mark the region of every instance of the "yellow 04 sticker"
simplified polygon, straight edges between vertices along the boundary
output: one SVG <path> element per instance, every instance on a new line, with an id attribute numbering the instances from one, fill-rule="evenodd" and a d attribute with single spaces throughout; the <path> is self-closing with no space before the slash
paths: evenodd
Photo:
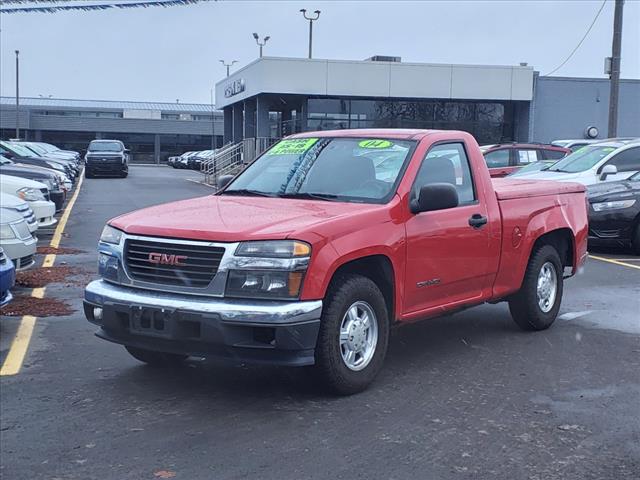
<path id="1" fill-rule="evenodd" d="M 283 140 L 274 145 L 267 153 L 266 155 L 299 155 L 303 154 L 311 148 L 318 140 L 318 138 L 303 138 L 301 139 L 293 139 Z"/>
<path id="2" fill-rule="evenodd" d="M 363 140 L 357 145 L 361 148 L 376 149 L 384 149 L 389 148 L 393 146 L 392 142 L 388 140 L 376 139 Z"/>

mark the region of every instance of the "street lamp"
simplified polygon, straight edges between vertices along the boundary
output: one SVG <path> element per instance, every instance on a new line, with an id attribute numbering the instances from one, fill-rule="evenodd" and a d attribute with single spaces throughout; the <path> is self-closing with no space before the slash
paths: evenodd
<path id="1" fill-rule="evenodd" d="M 300 11 L 305 19 L 309 21 L 309 47 L 308 58 L 311 59 L 312 57 L 312 40 L 313 22 L 319 18 L 321 11 L 319 10 L 314 11 L 315 16 L 307 16 L 306 9 L 301 9 Z"/>
<path id="2" fill-rule="evenodd" d="M 20 108 L 19 99 L 19 50 L 15 50 L 16 70 L 16 139 L 20 138 L 19 115 L 19 106 Z"/>
<path id="3" fill-rule="evenodd" d="M 260 42 L 258 33 L 257 35 L 254 31 L 253 36 L 256 41 L 256 42 L 259 47 L 259 55 L 261 59 L 263 55 L 263 47 L 267 42 L 270 38 L 270 36 L 266 36 L 264 37 L 262 42 Z"/>
<path id="4" fill-rule="evenodd" d="M 238 62 L 237 60 L 233 60 L 231 63 L 227 63 L 222 59 L 218 61 L 221 62 L 226 68 L 226 76 L 229 77 L 230 73 L 230 67 L 234 65 L 234 64 Z"/>

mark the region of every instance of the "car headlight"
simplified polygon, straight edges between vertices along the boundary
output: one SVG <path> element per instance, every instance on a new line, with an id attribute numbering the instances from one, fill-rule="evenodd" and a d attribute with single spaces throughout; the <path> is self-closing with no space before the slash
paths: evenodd
<path id="1" fill-rule="evenodd" d="M 270 299 L 298 299 L 303 281 L 304 272 L 300 271 L 290 271 L 268 270 L 259 271 L 255 270 L 231 270 L 228 274 L 225 296 L 230 297 L 259 298 Z"/>
<path id="2" fill-rule="evenodd" d="M 632 206 L 637 202 L 634 198 L 629 200 L 623 200 L 604 202 L 593 203 L 592 206 L 594 211 L 598 212 L 610 210 L 615 210 L 628 208 Z"/>
<path id="3" fill-rule="evenodd" d="M 247 257 L 280 258 L 291 258 L 306 257 L 310 256 L 311 250 L 310 245 L 304 242 L 289 240 L 278 240 L 274 241 L 252 241 L 240 243 L 235 253 L 236 256 Z"/>
<path id="4" fill-rule="evenodd" d="M 5 225 L 0 225 L 0 239 L 3 240 L 7 240 L 11 239 L 16 238 L 15 232 L 13 230 L 9 224 L 3 224 Z"/>
<path id="5" fill-rule="evenodd" d="M 17 191 L 18 197 L 26 201 L 36 201 L 45 200 L 43 193 L 38 189 L 26 187 L 22 188 Z"/>
<path id="6" fill-rule="evenodd" d="M 100 242 L 103 242 L 113 244 L 119 244 L 123 234 L 123 232 L 110 226 L 111 225 L 106 225 L 103 230 L 100 238 Z"/>

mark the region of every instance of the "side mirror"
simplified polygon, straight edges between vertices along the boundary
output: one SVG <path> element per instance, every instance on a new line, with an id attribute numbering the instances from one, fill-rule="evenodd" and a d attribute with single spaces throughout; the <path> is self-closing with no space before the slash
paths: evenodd
<path id="1" fill-rule="evenodd" d="M 457 207 L 459 204 L 458 194 L 456 188 L 451 183 L 432 183 L 421 187 L 418 198 L 412 200 L 410 207 L 412 213 L 416 214 L 422 212 L 440 210 Z"/>
<path id="2" fill-rule="evenodd" d="M 234 177 L 233 175 L 223 175 L 218 178 L 217 184 L 218 190 L 220 190 L 227 186 L 229 183 Z"/>
<path id="3" fill-rule="evenodd" d="M 618 173 L 617 167 L 614 165 L 608 164 L 603 167 L 601 171 L 600 178 L 601 181 L 605 181 L 606 179 L 609 175 L 613 175 Z"/>

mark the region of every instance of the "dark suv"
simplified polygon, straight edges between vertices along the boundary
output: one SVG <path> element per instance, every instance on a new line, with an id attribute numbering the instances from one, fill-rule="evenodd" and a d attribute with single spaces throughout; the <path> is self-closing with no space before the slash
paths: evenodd
<path id="1" fill-rule="evenodd" d="M 95 140 L 90 142 L 85 158 L 85 178 L 91 178 L 98 176 L 118 176 L 126 179 L 128 173 L 128 169 L 129 151 L 120 140 Z"/>
<path id="2" fill-rule="evenodd" d="M 485 158 L 491 177 L 503 177 L 529 164 L 540 161 L 556 161 L 561 159 L 572 152 L 570 149 L 553 145 L 530 143 L 532 144 L 518 143 L 509 143 L 507 144 L 501 144 L 482 146 L 481 149 Z"/>

